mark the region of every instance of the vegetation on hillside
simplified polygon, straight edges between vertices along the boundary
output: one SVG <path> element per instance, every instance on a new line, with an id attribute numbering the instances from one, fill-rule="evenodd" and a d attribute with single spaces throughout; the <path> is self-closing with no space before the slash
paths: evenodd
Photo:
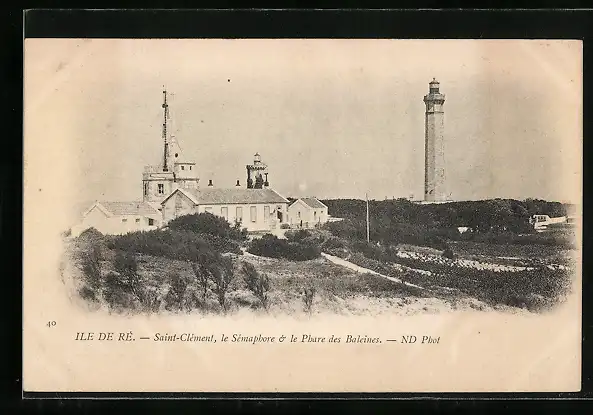
<path id="1" fill-rule="evenodd" d="M 503 199 L 419 205 L 404 199 L 369 202 L 370 218 L 369 224 L 371 240 L 387 244 L 406 243 L 446 250 L 448 240 L 467 240 L 497 244 L 545 244 L 566 247 L 572 247 L 574 243 L 574 236 L 566 233 L 536 234 L 528 221 L 532 214 L 547 214 L 552 217 L 566 215 L 566 206 L 560 203 L 529 199 L 523 201 Z M 344 218 L 344 221 L 325 224 L 325 228 L 340 238 L 366 240 L 366 203 L 361 200 L 324 200 L 332 215 Z M 460 233 L 458 227 L 470 227 L 470 232 Z"/>
<path id="2" fill-rule="evenodd" d="M 536 213 L 558 216 L 566 214 L 562 204 L 533 200 L 520 201 L 499 199 L 489 201 L 420 205 L 401 199 L 386 201 L 370 201 L 370 244 L 366 240 L 366 207 L 364 201 L 347 200 L 325 201 L 333 216 L 344 217 L 344 221 L 328 223 L 319 229 L 285 231 L 285 240 L 269 234 L 248 241 L 246 230 L 208 213 L 183 216 L 170 222 L 164 229 L 108 237 L 91 228 L 71 240 L 75 262 L 81 276 L 78 286 L 78 295 L 90 303 L 107 307 L 114 312 L 186 312 L 197 309 L 207 312 L 226 313 L 237 307 L 248 307 L 266 312 L 279 305 L 280 299 L 296 298 L 299 308 L 307 313 L 340 294 L 341 301 L 355 295 L 364 295 L 367 299 L 403 297 L 473 298 L 493 307 L 503 305 L 537 311 L 549 308 L 568 292 L 575 265 L 562 250 L 572 248 L 575 239 L 568 233 L 536 234 L 528 223 L 529 216 Z M 372 274 L 355 274 L 320 257 L 322 252 L 337 256 L 369 270 L 413 284 L 419 288 Z M 284 260 L 273 261 L 241 256 L 242 247 L 253 255 Z M 473 231 L 460 234 L 457 226 L 469 226 Z M 305 273 L 296 278 L 294 272 Z"/>
<path id="3" fill-rule="evenodd" d="M 552 217 L 565 216 L 567 207 L 561 203 L 535 199 L 527 199 L 523 201 L 511 199 L 498 199 L 454 202 L 439 204 L 417 204 L 405 199 L 394 199 L 396 200 L 369 201 L 369 207 L 373 217 L 380 218 L 388 217 L 393 218 L 399 223 L 405 223 L 413 225 L 424 225 L 430 228 L 449 228 L 461 226 L 468 226 L 480 231 L 506 227 L 509 231 L 520 232 L 527 231 L 529 227 L 528 221 L 529 217 L 535 214 L 543 214 Z M 350 219 L 364 219 L 366 214 L 366 204 L 364 200 L 346 199 L 323 200 L 332 216 Z"/>

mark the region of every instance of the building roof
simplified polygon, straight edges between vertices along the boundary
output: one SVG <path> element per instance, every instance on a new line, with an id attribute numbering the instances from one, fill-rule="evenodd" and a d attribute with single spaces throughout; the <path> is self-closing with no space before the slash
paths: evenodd
<path id="1" fill-rule="evenodd" d="M 163 205 L 175 192 L 179 191 L 183 193 L 196 204 L 200 205 L 223 204 L 245 204 L 268 203 L 288 203 L 288 200 L 270 188 L 263 189 L 229 188 L 223 189 L 219 188 L 203 189 L 187 189 L 179 188 L 174 191 L 161 202 Z"/>
<path id="2" fill-rule="evenodd" d="M 299 200 L 303 201 L 305 204 L 312 208 L 318 209 L 321 208 L 326 208 L 327 206 L 325 205 L 316 198 L 300 198 Z"/>
<path id="3" fill-rule="evenodd" d="M 132 215 L 136 216 L 160 214 L 160 212 L 148 203 L 140 201 L 119 202 L 99 201 L 92 206 L 99 205 L 108 213 L 114 216 L 123 216 Z"/>

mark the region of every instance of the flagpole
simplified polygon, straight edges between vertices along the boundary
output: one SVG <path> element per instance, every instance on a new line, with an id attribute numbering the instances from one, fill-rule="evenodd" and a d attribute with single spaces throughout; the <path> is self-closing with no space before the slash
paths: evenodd
<path id="1" fill-rule="evenodd" d="M 367 243 L 371 242 L 370 241 L 370 236 L 369 217 L 369 207 L 368 194 L 369 193 L 365 194 L 366 200 L 366 227 L 367 239 Z"/>

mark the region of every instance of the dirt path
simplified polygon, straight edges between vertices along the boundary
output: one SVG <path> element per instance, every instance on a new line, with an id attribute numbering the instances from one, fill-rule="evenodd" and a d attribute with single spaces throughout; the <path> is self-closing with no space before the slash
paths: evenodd
<path id="1" fill-rule="evenodd" d="M 397 278 L 384 275 L 377 272 L 357 265 L 341 258 L 327 254 L 322 252 L 321 254 L 323 257 L 336 264 L 347 268 L 356 272 L 363 273 L 368 273 L 379 276 L 388 280 L 408 286 L 420 289 L 424 289 L 423 287 L 403 281 Z"/>

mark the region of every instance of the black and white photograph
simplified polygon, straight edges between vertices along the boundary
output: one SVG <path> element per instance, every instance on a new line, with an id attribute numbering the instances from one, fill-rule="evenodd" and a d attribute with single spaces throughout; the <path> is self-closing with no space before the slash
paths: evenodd
<path id="1" fill-rule="evenodd" d="M 120 376 L 109 377 L 105 365 L 122 374 L 134 360 L 141 367 L 129 387 L 149 390 L 226 391 L 460 391 L 577 389 L 580 381 L 582 106 L 582 46 L 578 40 L 198 39 L 26 39 L 24 50 L 25 200 L 24 335 L 31 345 L 30 357 L 45 349 L 37 333 L 39 320 L 61 340 L 50 341 L 66 364 L 57 374 L 41 377 L 39 357 L 23 365 L 33 388 L 122 390 L 127 387 Z M 396 376 L 421 362 L 433 375 Z M 261 372 L 261 379 L 231 373 L 240 366 Z M 190 379 L 189 363 L 203 373 L 214 373 L 210 379 Z M 319 375 L 305 383 L 300 375 L 313 369 Z M 277 366 L 284 358 L 290 361 L 283 376 Z M 534 349 L 554 330 L 558 337 Z M 456 381 L 446 374 L 463 367 Z M 508 367 L 526 374 L 513 379 Z M 171 374 L 151 378 L 150 371 Z"/>

